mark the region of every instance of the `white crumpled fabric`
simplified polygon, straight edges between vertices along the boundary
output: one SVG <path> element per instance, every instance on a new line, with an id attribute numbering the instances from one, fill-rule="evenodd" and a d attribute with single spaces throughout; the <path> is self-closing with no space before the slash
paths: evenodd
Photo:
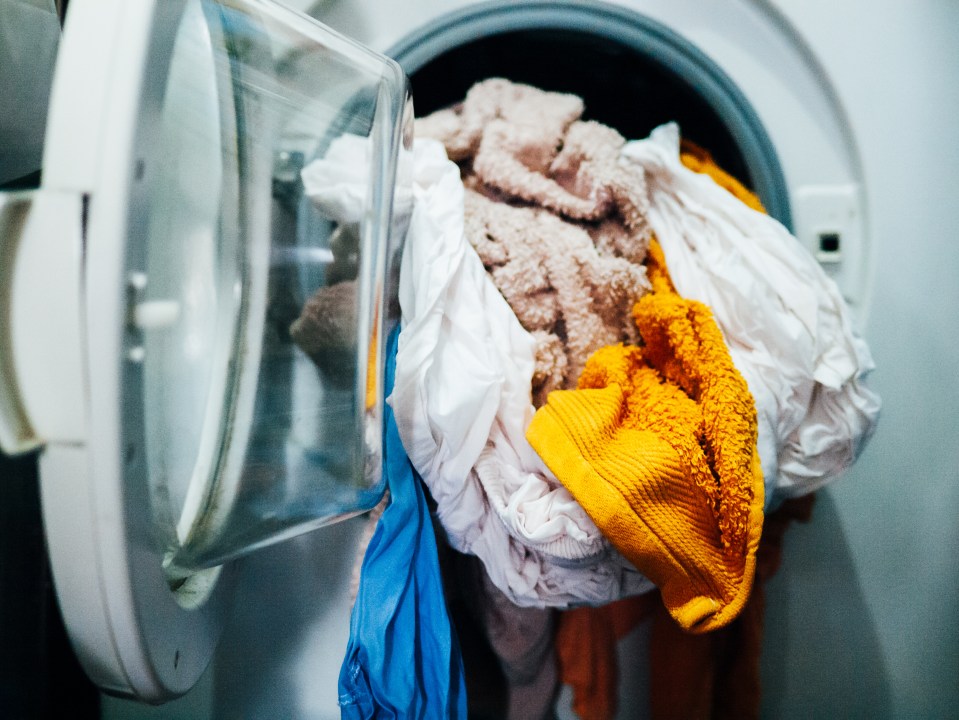
<path id="1" fill-rule="evenodd" d="M 454 549 L 480 557 L 493 583 L 515 604 L 530 607 L 565 607 L 584 604 L 600 604 L 653 589 L 653 585 L 613 549 L 579 504 L 551 474 L 525 439 L 525 430 L 534 411 L 530 398 L 534 343 L 491 280 L 464 234 L 464 190 L 458 169 L 438 141 L 418 139 L 412 152 L 413 207 L 402 260 L 399 290 L 402 317 L 393 394 L 389 398 L 404 446 L 437 503 L 437 514 Z M 369 177 L 369 141 L 363 137 L 344 136 L 333 142 L 324 157 L 308 164 L 301 173 L 305 194 L 327 215 L 345 223 L 362 218 Z M 405 207 L 410 198 L 402 197 L 395 202 Z"/>
<path id="2" fill-rule="evenodd" d="M 441 143 L 422 138 L 414 144 L 414 207 L 402 260 L 399 290 L 402 320 L 396 364 L 396 383 L 390 399 L 404 447 L 435 498 L 438 516 L 454 548 L 480 557 L 493 583 L 517 605 L 539 607 L 602 603 L 651 589 L 653 585 L 612 549 L 587 514 L 545 467 L 524 437 L 534 410 L 530 399 L 534 342 L 496 288 L 464 234 L 464 191 L 458 167 L 448 159 Z"/>
<path id="3" fill-rule="evenodd" d="M 332 141 L 323 156 L 307 164 L 300 173 L 305 195 L 323 215 L 338 222 L 352 224 L 360 222 L 367 211 L 373 163 L 372 138 L 345 133 Z M 407 215 L 411 211 L 410 178 L 405 176 L 409 171 L 409 164 L 406 150 L 401 148 L 393 204 L 393 214 Z"/>
<path id="4" fill-rule="evenodd" d="M 675 123 L 658 127 L 648 139 L 625 144 L 620 160 L 640 166 L 645 173 L 650 195 L 649 222 L 663 249 L 672 280 L 681 295 L 708 304 L 724 334 L 733 361 L 746 380 L 756 402 L 759 419 L 759 451 L 766 480 L 766 508 L 776 507 L 783 499 L 808 494 L 842 473 L 854 462 L 875 428 L 881 400 L 862 381 L 874 367 L 867 345 L 852 329 L 849 311 L 834 282 L 828 278 L 808 251 L 778 221 L 752 210 L 706 176 L 685 168 L 679 160 L 679 132 Z"/>

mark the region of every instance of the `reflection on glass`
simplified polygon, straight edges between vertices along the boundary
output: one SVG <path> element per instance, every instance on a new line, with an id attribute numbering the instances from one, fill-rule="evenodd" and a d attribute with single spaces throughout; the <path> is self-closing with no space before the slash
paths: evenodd
<path id="1" fill-rule="evenodd" d="M 148 470 L 157 535 L 166 546 L 171 583 L 258 547 L 371 507 L 384 491 L 380 465 L 383 334 L 396 323 L 395 280 L 406 207 L 393 214 L 396 166 L 404 119 L 409 121 L 404 77 L 393 64 L 266 0 L 191 1 L 179 18 L 155 136 L 146 161 L 151 194 L 142 277 L 131 314 L 143 337 L 143 390 Z M 338 149 L 351 143 L 361 150 L 345 166 L 350 177 L 348 209 L 307 196 L 303 188 L 311 169 L 333 162 Z"/>

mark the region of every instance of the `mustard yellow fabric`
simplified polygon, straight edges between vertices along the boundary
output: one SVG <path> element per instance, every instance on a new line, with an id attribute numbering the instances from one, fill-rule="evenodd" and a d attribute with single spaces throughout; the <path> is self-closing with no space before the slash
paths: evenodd
<path id="1" fill-rule="evenodd" d="M 365 406 L 367 411 L 371 410 L 377 403 L 377 392 L 379 384 L 379 378 L 377 372 L 378 367 L 377 360 L 378 332 L 374 331 L 371 335 L 368 351 L 365 402 Z M 374 319 L 374 327 L 376 327 L 376 319 Z"/>
<path id="2" fill-rule="evenodd" d="M 719 186 L 725 189 L 749 207 L 757 211 L 765 213 L 765 209 L 757 195 L 744 186 L 739 180 L 725 171 L 717 164 L 708 151 L 683 138 L 681 142 L 681 150 L 680 159 L 684 166 L 695 172 L 707 175 L 713 179 Z"/>
<path id="3" fill-rule="evenodd" d="M 719 329 L 706 305 L 681 298 L 673 289 L 659 244 L 652 242 L 647 267 L 654 290 L 634 305 L 633 316 L 645 344 L 641 347 L 618 345 L 602 348 L 590 357 L 575 390 L 552 392 L 527 429 L 527 438 L 556 477 L 566 486 L 617 549 L 660 588 L 664 605 L 680 626 L 695 633 L 717 629 L 732 620 L 747 602 L 752 583 L 763 515 L 763 481 L 756 445 L 756 410 L 746 384 L 733 365 Z"/>

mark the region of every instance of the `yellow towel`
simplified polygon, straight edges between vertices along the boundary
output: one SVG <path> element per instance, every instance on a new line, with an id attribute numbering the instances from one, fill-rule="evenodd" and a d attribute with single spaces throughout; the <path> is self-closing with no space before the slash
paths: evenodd
<path id="1" fill-rule="evenodd" d="M 652 242 L 647 268 L 654 290 L 635 305 L 633 315 L 645 344 L 642 348 L 619 345 L 602 348 L 591 356 L 575 390 L 551 392 L 545 405 L 535 415 L 526 433 L 531 445 L 619 551 L 659 587 L 667 609 L 681 626 L 696 633 L 719 628 L 734 618 L 748 598 L 755 569 L 755 555 L 762 529 L 763 481 L 756 445 L 756 409 L 745 382 L 735 369 L 715 321 L 706 305 L 681 298 L 672 286 L 660 246 Z"/>

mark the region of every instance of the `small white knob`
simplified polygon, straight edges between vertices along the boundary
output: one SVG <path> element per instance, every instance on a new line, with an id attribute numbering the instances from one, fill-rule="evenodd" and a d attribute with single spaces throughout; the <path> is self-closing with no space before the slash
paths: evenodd
<path id="1" fill-rule="evenodd" d="M 134 308 L 133 317 L 134 324 L 140 329 L 145 330 L 164 328 L 173 325 L 179 317 L 180 311 L 180 303 L 174 300 L 151 300 L 137 303 Z"/>
<path id="2" fill-rule="evenodd" d="M 130 287 L 136 291 L 141 292 L 146 288 L 148 279 L 146 274 L 142 272 L 133 272 L 129 275 L 128 282 Z"/>

